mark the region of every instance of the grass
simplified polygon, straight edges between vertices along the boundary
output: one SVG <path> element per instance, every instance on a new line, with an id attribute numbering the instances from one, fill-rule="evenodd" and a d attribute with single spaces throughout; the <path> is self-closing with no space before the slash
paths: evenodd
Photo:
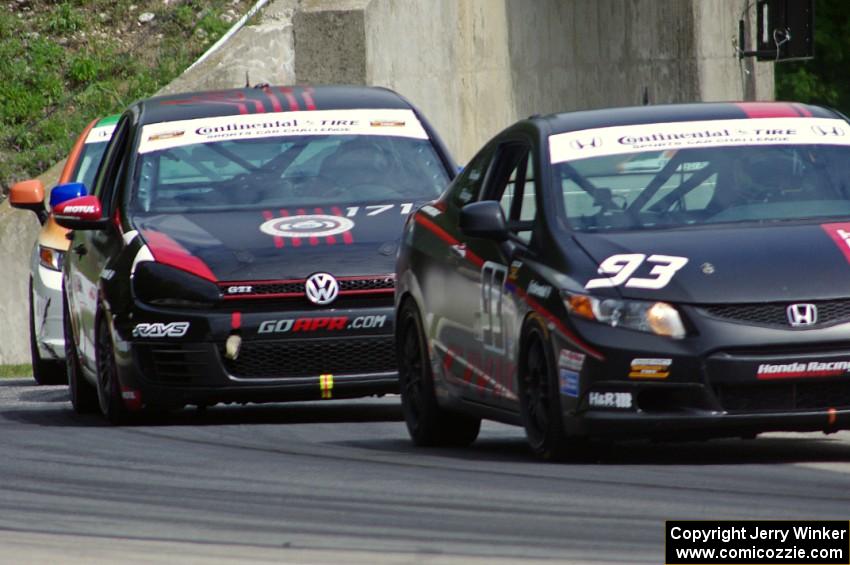
<path id="1" fill-rule="evenodd" d="M 18 365 L 0 365 L 0 378 L 16 378 L 31 377 L 32 373 L 32 368 L 30 364 L 22 364 Z"/>
<path id="2" fill-rule="evenodd" d="M 175 78 L 222 35 L 251 6 L 251 0 L 100 0 L 25 1 L 0 0 L 0 104 L 0 187 L 5 193 L 15 181 L 36 176 L 65 157 L 78 133 L 91 119 L 120 112 L 134 100 L 150 96 Z M 141 23 L 138 16 L 146 12 L 154 13 L 153 21 Z"/>

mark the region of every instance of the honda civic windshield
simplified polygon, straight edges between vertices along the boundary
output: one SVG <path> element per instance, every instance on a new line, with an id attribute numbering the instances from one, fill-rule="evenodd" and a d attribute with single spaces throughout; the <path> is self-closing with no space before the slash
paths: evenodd
<path id="1" fill-rule="evenodd" d="M 850 216 L 850 147 L 842 134 L 850 130 L 842 120 L 798 120 L 792 129 L 783 123 L 782 134 L 732 136 L 727 146 L 722 138 L 732 127 L 721 126 L 696 132 L 683 131 L 680 139 L 670 133 L 647 133 L 642 137 L 632 135 L 590 136 L 590 142 L 552 149 L 565 159 L 553 163 L 554 179 L 563 203 L 561 210 L 570 226 L 579 231 L 602 231 L 665 228 L 728 223 L 762 223 Z M 622 145 L 653 148 L 647 151 L 621 152 Z M 745 120 L 753 127 L 772 120 Z M 815 121 L 832 122 L 827 130 L 823 124 L 807 124 Z M 612 146 L 602 151 L 607 142 Z M 652 132 L 652 125 L 644 129 Z M 595 155 L 580 159 L 585 154 Z"/>

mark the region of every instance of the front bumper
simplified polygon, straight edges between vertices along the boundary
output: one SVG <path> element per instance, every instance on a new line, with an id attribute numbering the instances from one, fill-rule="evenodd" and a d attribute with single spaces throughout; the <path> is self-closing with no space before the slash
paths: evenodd
<path id="1" fill-rule="evenodd" d="M 33 323 L 35 330 L 35 336 L 40 356 L 44 359 L 64 360 L 65 356 L 64 347 L 64 335 L 62 307 L 62 292 L 61 288 L 62 276 L 60 272 L 49 270 L 37 264 L 33 269 Z"/>
<path id="2" fill-rule="evenodd" d="M 201 314 L 147 308 L 139 309 L 131 319 L 116 320 L 116 358 L 121 386 L 128 404 L 173 407 L 189 404 L 250 403 L 349 398 L 398 392 L 398 382 L 393 335 L 393 313 L 391 308 L 379 308 L 266 312 L 256 305 L 252 312 L 220 311 Z M 235 337 L 240 343 L 238 356 L 228 355 L 227 340 Z M 185 329 L 185 335 L 175 336 Z"/>
<path id="3" fill-rule="evenodd" d="M 598 327 L 580 328 L 604 356 L 604 360 L 581 355 L 567 341 L 556 338 L 554 343 L 564 421 L 568 432 L 583 435 L 627 437 L 686 437 L 746 436 L 769 431 L 816 431 L 831 432 L 850 428 L 850 341 L 833 338 L 850 334 L 850 325 L 828 330 L 831 338 L 819 340 L 815 330 L 808 334 L 797 333 L 797 343 L 791 344 L 750 335 L 736 344 L 712 342 L 710 348 L 704 339 L 671 340 L 624 330 L 601 332 Z"/>

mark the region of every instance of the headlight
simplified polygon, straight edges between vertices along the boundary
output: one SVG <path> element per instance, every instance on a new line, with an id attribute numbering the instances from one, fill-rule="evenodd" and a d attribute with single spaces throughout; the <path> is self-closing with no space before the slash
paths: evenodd
<path id="1" fill-rule="evenodd" d="M 145 261 L 138 264 L 132 280 L 133 288 L 136 297 L 146 303 L 161 306 L 199 308 L 208 308 L 220 299 L 220 293 L 218 287 L 213 283 L 182 270 L 151 261 Z"/>
<path id="2" fill-rule="evenodd" d="M 570 294 L 565 297 L 566 307 L 570 313 L 576 316 L 606 324 L 612 327 L 621 327 L 679 339 L 685 337 L 686 333 L 682 320 L 676 308 L 666 302 L 654 302 L 591 297 L 587 295 Z"/>
<path id="3" fill-rule="evenodd" d="M 39 254 L 39 259 L 40 265 L 48 269 L 61 272 L 64 260 L 65 251 L 60 250 L 53 248 L 40 245 L 38 246 Z"/>

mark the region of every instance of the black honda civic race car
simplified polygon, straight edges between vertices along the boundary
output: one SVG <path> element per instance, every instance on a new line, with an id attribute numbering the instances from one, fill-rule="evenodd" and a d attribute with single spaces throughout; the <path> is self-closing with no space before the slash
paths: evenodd
<path id="1" fill-rule="evenodd" d="M 57 221 L 74 232 L 64 271 L 65 330 L 71 403 L 78 412 L 100 409 L 109 421 L 120 422 L 133 411 L 230 402 L 259 402 L 363 396 L 397 392 L 398 382 L 394 343 L 394 263 L 404 219 L 419 205 L 438 196 L 452 178 L 457 166 L 423 116 L 403 98 L 390 90 L 355 87 L 262 87 L 155 98 L 135 103 L 123 114 L 89 194 L 67 202 L 56 210 Z"/>
<path id="2" fill-rule="evenodd" d="M 476 438 L 482 417 L 523 425 L 533 451 L 545 458 L 563 458 L 588 438 L 752 436 L 769 430 L 837 430 L 850 427 L 850 125 L 843 116 L 824 108 L 788 103 L 714 103 L 614 109 L 535 117 L 517 123 L 487 143 L 440 198 L 420 208 L 406 223 L 397 266 L 397 331 L 402 401 L 409 432 L 416 444 L 468 444 Z"/>

